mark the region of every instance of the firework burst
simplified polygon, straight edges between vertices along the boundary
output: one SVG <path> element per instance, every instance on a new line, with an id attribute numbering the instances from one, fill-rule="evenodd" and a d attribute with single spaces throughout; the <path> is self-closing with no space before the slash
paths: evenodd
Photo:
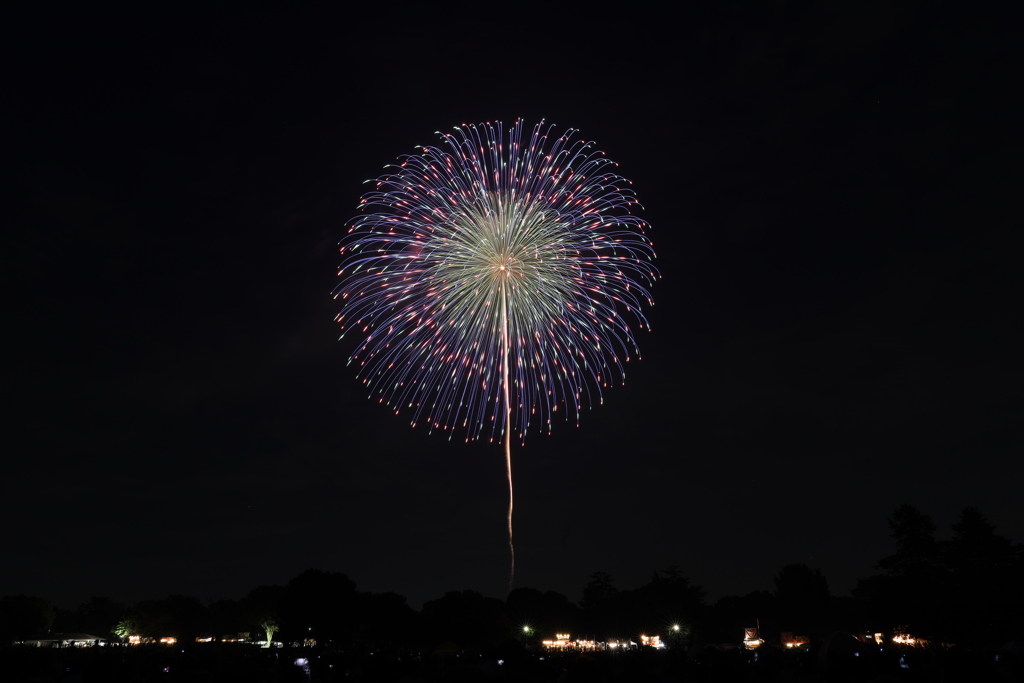
<path id="1" fill-rule="evenodd" d="M 602 402 L 602 392 L 612 381 L 624 381 L 624 363 L 638 353 L 630 324 L 648 328 L 641 306 L 653 304 L 648 289 L 658 277 L 645 222 L 631 212 L 638 205 L 628 181 L 613 172 L 616 165 L 570 129 L 557 137 L 543 122 L 529 129 L 519 120 L 506 131 L 500 123 L 465 125 L 441 136 L 441 146 L 425 146 L 391 166 L 361 202 L 362 213 L 353 220 L 341 245 L 343 260 L 335 296 L 344 299 L 338 319 L 344 334 L 355 331 L 363 337 L 349 362 L 358 364 L 360 378 L 394 411 L 408 410 L 413 425 L 426 422 L 433 430 L 504 441 L 510 488 L 509 530 L 511 547 L 511 480 L 510 443 L 513 432 L 521 443 L 536 424 L 549 433 L 557 411 L 578 423 L 584 406 Z"/>

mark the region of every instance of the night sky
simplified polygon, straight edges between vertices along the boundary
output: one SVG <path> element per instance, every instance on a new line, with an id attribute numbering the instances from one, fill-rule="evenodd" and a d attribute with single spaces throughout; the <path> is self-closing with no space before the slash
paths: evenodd
<path id="1" fill-rule="evenodd" d="M 977 505 L 1004 537 L 1024 542 L 1019 251 L 1022 111 L 1018 16 L 983 8 L 966 15 L 922 5 L 780 2 L 656 11 L 633 7 L 575 12 L 508 5 L 388 6 L 350 10 L 164 6 L 121 10 L 51 6 L 2 11 L 6 86 L 0 89 L 5 175 L 5 457 L 0 489 L 0 594 L 36 594 L 70 610 L 93 594 L 128 601 L 178 594 L 237 599 L 258 584 L 284 583 L 307 567 L 347 573 L 361 590 L 400 592 L 415 607 L 450 590 L 472 589 L 503 599 L 507 591 L 506 486 L 502 448 L 429 434 L 371 399 L 346 361 L 354 345 L 334 325 L 337 246 L 366 186 L 388 163 L 461 123 L 544 119 L 595 141 L 634 183 L 659 257 L 650 331 L 637 336 L 643 356 L 598 407 L 515 450 L 517 585 L 559 591 L 577 601 L 591 573 L 605 570 L 624 589 L 673 564 L 715 598 L 772 587 L 772 575 L 789 562 L 822 569 L 834 594 L 844 594 L 892 548 L 885 519 L 903 502 L 933 516 L 942 539 L 964 506 Z"/>

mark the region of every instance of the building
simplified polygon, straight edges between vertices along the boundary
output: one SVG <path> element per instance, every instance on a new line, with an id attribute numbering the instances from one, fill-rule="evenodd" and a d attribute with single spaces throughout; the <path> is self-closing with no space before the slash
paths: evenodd
<path id="1" fill-rule="evenodd" d="M 54 633 L 41 638 L 17 641 L 17 644 L 33 647 L 56 647 L 60 648 L 73 647 L 82 648 L 80 647 L 105 646 L 107 643 L 107 639 L 84 633 Z"/>

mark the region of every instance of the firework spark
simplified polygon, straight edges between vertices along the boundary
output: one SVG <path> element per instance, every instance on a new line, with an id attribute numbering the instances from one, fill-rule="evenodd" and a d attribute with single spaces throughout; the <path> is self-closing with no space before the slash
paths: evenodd
<path id="1" fill-rule="evenodd" d="M 465 125 L 441 136 L 442 146 L 425 146 L 391 166 L 361 202 L 362 213 L 353 220 L 340 248 L 344 260 L 335 296 L 344 299 L 338 319 L 344 334 L 354 330 L 363 337 L 352 357 L 365 384 L 395 411 L 409 410 L 413 426 L 425 421 L 432 430 L 464 433 L 466 440 L 503 438 L 509 486 L 508 525 L 513 577 L 511 439 L 514 431 L 521 443 L 536 424 L 549 432 L 559 409 L 578 424 L 583 406 L 600 402 L 608 382 L 625 379 L 624 363 L 638 352 L 629 321 L 648 328 L 641 305 L 653 305 L 648 289 L 658 276 L 645 222 L 631 212 L 638 205 L 628 181 L 613 172 L 616 165 L 570 129 L 557 137 L 543 122 L 528 129 L 520 119 L 507 132 L 500 123 Z"/>

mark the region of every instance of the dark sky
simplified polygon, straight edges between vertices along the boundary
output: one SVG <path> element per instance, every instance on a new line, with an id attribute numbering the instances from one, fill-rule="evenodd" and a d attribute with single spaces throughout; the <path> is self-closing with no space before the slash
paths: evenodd
<path id="1" fill-rule="evenodd" d="M 401 592 L 414 606 L 459 588 L 504 598 L 507 578 L 504 460 L 500 447 L 430 436 L 366 397 L 333 321 L 337 244 L 366 186 L 387 164 L 459 123 L 522 118 L 578 128 L 618 163 L 645 206 L 663 278 L 654 289 L 653 332 L 639 335 L 643 356 L 601 406 L 515 450 L 517 585 L 563 592 L 576 601 L 591 572 L 603 569 L 628 589 L 673 563 L 714 598 L 771 587 L 771 577 L 787 562 L 819 567 L 839 595 L 891 550 L 885 520 L 897 505 L 909 502 L 934 517 L 943 537 L 963 506 L 978 505 L 1005 537 L 1024 542 L 1019 254 L 1021 125 L 1018 22 L 1011 12 L 975 9 L 973 16 L 908 3 L 775 3 L 739 9 L 717 5 L 663 14 L 626 4 L 607 11 L 386 5 L 380 10 L 193 8 L 3 10 L 5 196 L 6 456 L 0 488 L 0 594 L 38 594 L 67 609 L 94 594 L 130 601 L 176 593 L 236 599 L 258 584 L 282 583 L 309 566 L 347 573 L 362 590 Z"/>

